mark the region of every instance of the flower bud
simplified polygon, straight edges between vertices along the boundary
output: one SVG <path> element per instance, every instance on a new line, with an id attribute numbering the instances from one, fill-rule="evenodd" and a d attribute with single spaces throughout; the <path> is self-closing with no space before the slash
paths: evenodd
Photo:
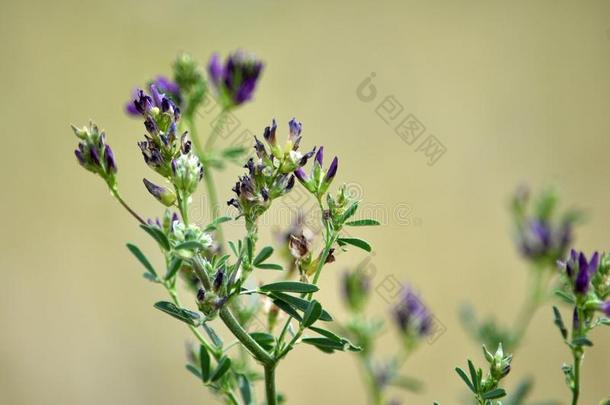
<path id="1" fill-rule="evenodd" d="M 205 299 L 206 295 L 206 293 L 204 289 L 203 288 L 199 288 L 197 292 L 197 300 L 201 303 L 203 303 Z"/>
<path id="2" fill-rule="evenodd" d="M 219 291 L 223 284 L 224 278 L 224 271 L 221 269 L 219 269 L 216 273 L 215 278 L 213 282 L 213 287 L 215 292 Z"/>
<path id="3" fill-rule="evenodd" d="M 171 206 L 175 203 L 176 199 L 176 195 L 170 190 L 164 187 L 156 185 L 145 178 L 143 180 L 145 186 L 151 195 L 152 195 L 160 202 L 166 206 Z"/>

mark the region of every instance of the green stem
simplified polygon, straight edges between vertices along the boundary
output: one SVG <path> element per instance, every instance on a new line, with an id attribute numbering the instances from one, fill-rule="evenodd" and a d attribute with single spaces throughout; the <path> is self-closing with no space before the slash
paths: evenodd
<path id="1" fill-rule="evenodd" d="M 275 369 L 276 365 L 274 364 L 264 366 L 265 382 L 265 388 L 267 403 L 267 405 L 277 405 L 277 398 L 275 384 Z"/>
<path id="2" fill-rule="evenodd" d="M 533 278 L 531 281 L 531 288 L 529 288 L 530 294 L 528 298 L 524 303 L 516 322 L 514 329 L 512 347 L 513 352 L 516 350 L 524 336 L 530 323 L 538 308 L 544 301 L 546 297 L 548 281 L 545 273 L 548 269 L 538 266 L 532 270 Z"/>
<path id="3" fill-rule="evenodd" d="M 573 350 L 574 364 L 574 378 L 572 390 L 572 405 L 577 405 L 580 391 L 580 368 L 582 361 L 583 357 L 583 353 L 581 349 Z"/>
<path id="4" fill-rule="evenodd" d="M 240 342 L 251 352 L 254 357 L 266 366 L 273 365 L 275 364 L 274 360 L 243 328 L 227 306 L 225 305 L 219 310 L 219 315 L 227 327 Z"/>
<path id="5" fill-rule="evenodd" d="M 265 365 L 271 364 L 275 363 L 273 359 L 243 328 L 230 310 L 226 304 L 219 310 L 219 316 L 227 327 L 233 334 L 252 354 L 256 359 Z M 204 287 L 209 290 L 211 289 L 211 282 L 199 257 L 196 257 L 193 261 L 193 267 L 197 276 L 201 281 Z"/>
<path id="6" fill-rule="evenodd" d="M 227 391 L 226 393 L 229 403 L 233 405 L 239 405 L 239 402 L 233 391 Z"/>
<path id="7" fill-rule="evenodd" d="M 228 110 L 223 108 L 219 114 L 213 127 L 210 136 L 207 140 L 205 146 L 206 151 L 210 150 L 213 146 L 226 120 Z"/>
<path id="8" fill-rule="evenodd" d="M 146 223 L 121 197 L 116 187 L 110 186 L 110 189 L 112 194 L 115 198 L 132 216 L 142 224 L 145 225 Z"/>
<path id="9" fill-rule="evenodd" d="M 204 168 L 204 181 L 209 199 L 212 213 L 212 219 L 219 217 L 219 201 L 211 166 L 207 164 L 206 152 L 209 150 L 206 143 L 206 148 L 204 149 L 200 141 L 195 123 L 192 119 L 187 119 L 187 124 L 190 131 L 194 149 Z M 216 231 L 216 237 L 218 244 L 221 248 L 221 252 L 224 247 L 224 236 L 222 224 L 218 224 Z M 208 140 L 212 137 L 216 130 L 213 130 L 212 134 Z"/>

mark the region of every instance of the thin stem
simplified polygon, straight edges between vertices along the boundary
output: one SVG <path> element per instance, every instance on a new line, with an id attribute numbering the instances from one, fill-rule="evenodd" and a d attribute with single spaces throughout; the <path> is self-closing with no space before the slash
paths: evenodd
<path id="1" fill-rule="evenodd" d="M 274 364 L 264 366 L 265 382 L 265 388 L 267 403 L 267 405 L 277 405 L 277 398 L 275 384 L 275 369 L 276 365 Z"/>
<path id="2" fill-rule="evenodd" d="M 525 302 L 517 319 L 514 330 L 512 346 L 514 351 L 519 345 L 537 309 L 545 299 L 547 286 L 548 283 L 545 274 L 546 269 L 541 267 L 537 267 L 532 270 L 533 278 L 531 281 L 531 287 L 527 290 L 531 292 L 528 298 Z"/>
<path id="3" fill-rule="evenodd" d="M 582 350 L 578 349 L 573 351 L 574 363 L 574 378 L 572 390 L 572 405 L 577 405 L 580 391 L 580 368 L 583 358 L 583 354 Z"/>
<path id="4" fill-rule="evenodd" d="M 192 118 L 187 120 L 188 126 L 190 131 L 194 149 L 204 168 L 204 181 L 209 199 L 212 213 L 212 219 L 219 217 L 219 200 L 211 167 L 207 163 L 206 152 L 209 150 L 206 143 L 205 150 L 202 146 L 197 132 L 197 128 Z M 221 252 L 224 247 L 224 236 L 222 224 L 218 224 L 216 231 L 216 237 L 218 244 L 221 248 Z M 216 130 L 213 130 L 212 134 L 208 140 L 209 140 Z"/>
<path id="5" fill-rule="evenodd" d="M 126 203 L 120 195 L 117 188 L 115 187 L 110 187 L 111 192 L 112 194 L 117 200 L 131 215 L 143 225 L 147 224 L 146 223 L 130 206 Z"/>
<path id="6" fill-rule="evenodd" d="M 226 120 L 228 111 L 227 109 L 223 108 L 217 117 L 215 124 L 212 129 L 210 136 L 207 140 L 205 146 L 205 151 L 210 150 L 213 146 Z"/>
<path id="7" fill-rule="evenodd" d="M 178 204 L 179 210 L 181 214 L 184 225 L 188 226 L 189 222 L 188 208 L 188 204 L 187 199 L 185 199 L 180 191 L 181 190 L 176 189 L 177 200 Z"/>
<path id="8" fill-rule="evenodd" d="M 243 328 L 228 307 L 226 304 L 219 310 L 219 315 L 227 327 L 233 334 L 252 354 L 257 360 L 266 365 L 275 363 L 273 359 Z M 196 257 L 193 261 L 193 267 L 196 274 L 206 289 L 211 289 L 211 282 L 204 268 L 200 258 Z"/>

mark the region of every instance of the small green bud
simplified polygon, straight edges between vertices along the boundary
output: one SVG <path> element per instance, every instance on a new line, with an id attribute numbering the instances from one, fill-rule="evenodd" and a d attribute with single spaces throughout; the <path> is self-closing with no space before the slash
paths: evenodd
<path id="1" fill-rule="evenodd" d="M 144 178 L 143 181 L 145 186 L 151 195 L 152 195 L 160 202 L 167 207 L 171 206 L 175 203 L 176 199 L 176 195 L 170 190 L 164 187 L 159 186 L 155 184 Z"/>

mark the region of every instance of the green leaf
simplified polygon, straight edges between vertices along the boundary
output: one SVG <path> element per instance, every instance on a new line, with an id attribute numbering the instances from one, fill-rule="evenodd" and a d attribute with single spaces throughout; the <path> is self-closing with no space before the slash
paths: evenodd
<path id="1" fill-rule="evenodd" d="M 210 376 L 211 364 L 210 355 L 204 345 L 200 345 L 200 357 L 201 377 L 203 382 L 205 383 L 209 380 Z"/>
<path id="2" fill-rule="evenodd" d="M 341 223 L 345 223 L 348 219 L 354 215 L 358 207 L 359 203 L 360 202 L 356 201 L 346 210 L 340 218 L 339 222 Z"/>
<path id="3" fill-rule="evenodd" d="M 506 392 L 504 389 L 500 388 L 496 388 L 483 394 L 482 397 L 483 399 L 488 400 L 500 398 L 506 396 Z"/>
<path id="4" fill-rule="evenodd" d="M 221 152 L 222 156 L 228 159 L 235 159 L 240 157 L 245 153 L 247 152 L 247 148 L 246 148 L 242 146 L 233 146 L 225 149 Z"/>
<path id="5" fill-rule="evenodd" d="M 165 276 L 165 280 L 168 280 L 174 277 L 180 268 L 182 264 L 182 259 L 176 257 L 175 256 L 170 263 Z"/>
<path id="6" fill-rule="evenodd" d="M 239 255 L 238 250 L 235 245 L 232 241 L 228 241 L 228 243 L 232 251 L 237 258 Z"/>
<path id="7" fill-rule="evenodd" d="M 304 337 L 301 341 L 307 344 L 312 345 L 326 352 L 336 350 L 343 351 L 347 350 L 352 351 L 360 351 L 361 348 L 352 345 L 348 342 L 338 342 L 332 339 L 324 337 Z"/>
<path id="8" fill-rule="evenodd" d="M 593 346 L 593 344 L 590 340 L 583 336 L 579 337 L 578 337 L 572 340 L 572 344 L 578 346 Z"/>
<path id="9" fill-rule="evenodd" d="M 194 251 L 203 250 L 206 248 L 199 241 L 189 240 L 191 241 L 186 241 L 176 246 L 175 246 L 174 250 L 192 250 Z"/>
<path id="10" fill-rule="evenodd" d="M 283 293 L 279 292 L 272 292 L 272 297 L 286 302 L 297 309 L 302 311 L 306 311 L 310 301 L 304 299 L 299 297 L 295 297 L 288 294 Z M 319 319 L 322 321 L 326 321 L 328 322 L 333 320 L 332 316 L 326 311 L 323 308 Z"/>
<path id="11" fill-rule="evenodd" d="M 165 250 L 168 251 L 170 250 L 170 246 L 169 242 L 167 238 L 162 231 L 155 227 L 150 226 L 142 224 L 140 227 L 156 240 L 159 245 Z"/>
<path id="12" fill-rule="evenodd" d="M 273 248 L 270 246 L 266 246 L 261 250 L 255 258 L 254 257 L 253 263 L 255 266 L 262 263 L 263 262 L 271 256 L 273 252 Z"/>
<path id="13" fill-rule="evenodd" d="M 555 294 L 565 302 L 572 305 L 576 303 L 574 296 L 565 292 L 561 290 L 557 290 L 556 289 Z"/>
<path id="14" fill-rule="evenodd" d="M 376 220 L 372 219 L 363 219 L 361 220 L 357 220 L 344 223 L 346 224 L 344 225 L 357 227 L 358 226 L 377 226 L 381 224 Z"/>
<path id="15" fill-rule="evenodd" d="M 277 299 L 276 299 L 272 301 L 276 306 L 300 322 L 302 319 L 301 317 L 295 309 L 290 305 L 284 301 Z"/>
<path id="16" fill-rule="evenodd" d="M 321 315 L 322 311 L 322 307 L 320 303 L 315 300 L 311 300 L 304 314 L 302 324 L 305 328 L 310 326 L 314 324 L 318 320 Z"/>
<path id="17" fill-rule="evenodd" d="M 156 283 L 160 283 L 159 279 L 153 275 L 147 272 L 146 272 L 142 274 L 143 277 L 152 282 Z"/>
<path id="18" fill-rule="evenodd" d="M 268 333 L 262 332 L 254 332 L 249 334 L 263 349 L 268 350 L 269 350 L 273 348 L 275 344 L 275 340 L 274 336 Z"/>
<path id="19" fill-rule="evenodd" d="M 254 403 L 251 384 L 249 379 L 245 374 L 240 374 L 237 376 L 239 389 L 245 405 L 253 405 Z"/>
<path id="20" fill-rule="evenodd" d="M 372 252 L 372 248 L 369 243 L 364 240 L 357 238 L 338 238 L 337 241 L 341 246 L 348 244 L 359 248 L 364 250 L 368 252 Z"/>
<path id="21" fill-rule="evenodd" d="M 222 216 L 217 218 L 209 224 L 208 225 L 204 230 L 204 232 L 207 232 L 212 231 L 217 229 L 219 224 L 233 220 L 233 218 L 228 216 Z"/>
<path id="22" fill-rule="evenodd" d="M 310 325 L 309 329 L 314 331 L 327 338 L 335 341 L 340 343 L 344 341 L 345 339 L 340 337 L 334 333 L 328 330 L 322 328 L 311 326 Z"/>
<path id="23" fill-rule="evenodd" d="M 140 262 L 146 269 L 151 275 L 153 275 L 155 279 L 157 278 L 157 274 L 154 268 L 145 256 L 137 246 L 128 243 L 126 246 L 130 251 Z"/>
<path id="24" fill-rule="evenodd" d="M 320 289 L 315 285 L 301 282 L 291 281 L 280 281 L 261 286 L 259 289 L 262 291 L 275 292 L 284 292 L 305 293 L 309 293 L 316 292 Z"/>
<path id="25" fill-rule="evenodd" d="M 257 268 L 265 270 L 273 270 L 282 271 L 283 269 L 283 267 L 282 266 L 278 264 L 266 263 L 262 263 L 254 266 L 257 267 Z"/>
<path id="26" fill-rule="evenodd" d="M 221 378 L 229 369 L 231 365 L 231 359 L 225 356 L 221 358 L 218 365 L 210 378 L 211 382 L 215 382 Z"/>
<path id="27" fill-rule="evenodd" d="M 191 364 L 188 364 L 184 367 L 196 377 L 199 379 L 202 379 L 202 376 L 200 370 Z"/>
<path id="28" fill-rule="evenodd" d="M 222 348 L 223 344 L 222 340 L 219 337 L 216 333 L 214 329 L 207 323 L 203 323 L 202 327 L 206 332 L 206 333 L 210 338 L 214 344 L 217 348 Z"/>
<path id="29" fill-rule="evenodd" d="M 456 366 L 455 370 L 457 373 L 462 379 L 466 384 L 471 391 L 476 394 L 477 392 L 466 374 L 461 368 L 457 367 Z"/>
<path id="30" fill-rule="evenodd" d="M 170 302 L 165 301 L 161 301 L 154 304 L 154 307 L 164 312 L 173 317 L 186 323 L 191 325 L 195 325 L 197 320 L 198 322 L 201 318 L 198 313 L 178 307 L 174 304 Z"/>
<path id="31" fill-rule="evenodd" d="M 610 326 L 610 319 L 608 318 L 599 318 L 598 321 L 599 324 Z"/>
<path id="32" fill-rule="evenodd" d="M 469 371 L 473 385 L 476 390 L 476 392 L 479 392 L 480 388 L 480 382 L 474 365 L 471 360 L 468 360 Z"/>
<path id="33" fill-rule="evenodd" d="M 342 348 L 336 350 L 348 350 L 356 352 L 361 351 L 361 347 L 357 346 L 352 343 L 347 339 L 339 336 L 328 330 L 312 326 L 310 326 L 309 329 L 314 331 L 325 337 L 327 339 L 333 341 L 336 345 Z M 316 339 L 315 337 L 311 339 Z"/>
<path id="34" fill-rule="evenodd" d="M 553 306 L 554 320 L 555 325 L 557 326 L 561 334 L 564 339 L 567 339 L 568 335 L 568 332 L 562 319 L 560 312 L 557 307 Z"/>

